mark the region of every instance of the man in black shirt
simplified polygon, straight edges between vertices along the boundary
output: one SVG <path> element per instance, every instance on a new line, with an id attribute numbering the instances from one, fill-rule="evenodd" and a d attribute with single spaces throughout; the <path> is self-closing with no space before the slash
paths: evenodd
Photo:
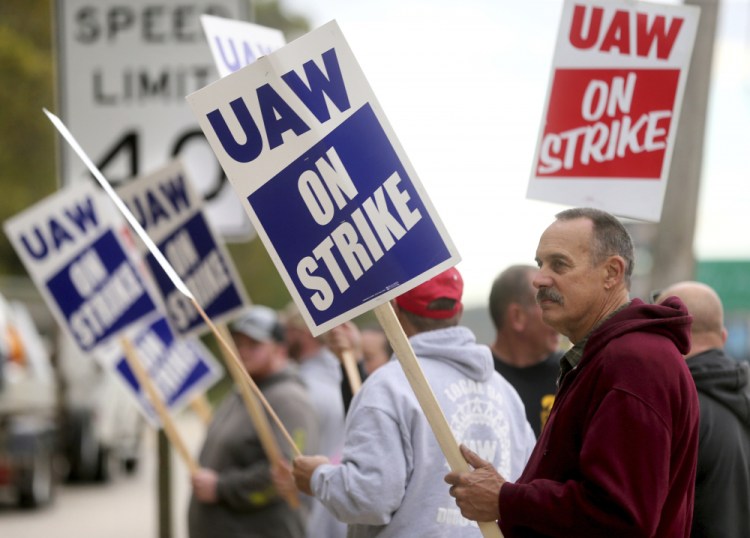
<path id="1" fill-rule="evenodd" d="M 491 346 L 495 368 L 518 392 L 525 406 L 527 418 L 538 438 L 553 403 L 560 368 L 559 360 L 563 353 L 558 352 L 559 334 L 542 320 L 541 309 L 535 301 L 536 291 L 531 282 L 538 269 L 531 265 L 514 265 L 503 271 L 493 283 L 489 299 L 490 314 L 496 329 L 495 341 Z"/>

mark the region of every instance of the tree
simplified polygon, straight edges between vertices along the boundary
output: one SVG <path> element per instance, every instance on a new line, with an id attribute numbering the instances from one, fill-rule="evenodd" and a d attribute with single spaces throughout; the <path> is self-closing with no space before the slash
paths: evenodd
<path id="1" fill-rule="evenodd" d="M 40 109 L 53 106 L 53 62 L 51 50 L 50 0 L 7 0 L 0 3 L 0 75 L 4 82 L 0 87 L 0 140 L 0 184 L 2 188 L 0 199 L 0 215 L 3 221 L 24 208 L 33 204 L 56 189 L 55 170 L 55 136 Z M 0 239 L 0 274 L 25 274 L 24 270 L 7 237 L 3 233 Z"/>

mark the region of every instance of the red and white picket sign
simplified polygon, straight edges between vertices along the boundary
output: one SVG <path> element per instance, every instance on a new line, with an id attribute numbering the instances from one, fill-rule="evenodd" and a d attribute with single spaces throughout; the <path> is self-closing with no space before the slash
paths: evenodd
<path id="1" fill-rule="evenodd" d="M 654 221 L 659 220 L 678 123 L 678 119 L 698 22 L 699 9 L 691 6 L 673 6 L 635 2 L 616 2 L 600 0 L 567 0 L 564 4 L 545 110 L 538 139 L 527 197 L 577 206 L 595 206 L 619 215 Z"/>

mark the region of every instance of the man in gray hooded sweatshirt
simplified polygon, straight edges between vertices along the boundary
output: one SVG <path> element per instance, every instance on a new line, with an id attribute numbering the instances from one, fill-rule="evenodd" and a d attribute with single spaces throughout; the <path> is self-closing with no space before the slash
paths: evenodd
<path id="1" fill-rule="evenodd" d="M 317 498 L 340 520 L 349 524 L 349 537 L 457 537 L 482 536 L 476 524 L 462 517 L 442 478 L 449 467 L 398 361 L 392 360 L 369 376 L 353 400 L 346 420 L 345 443 L 341 462 L 333 465 L 323 456 L 302 456 L 294 459 L 294 478 L 300 490 Z M 458 325 L 463 309 L 461 302 L 463 282 L 457 270 L 452 268 L 396 298 L 394 309 L 457 440 L 477 450 L 501 471 L 511 476 L 519 476 L 534 446 L 535 436 L 526 418 L 523 404 L 513 387 L 494 371 L 492 356 L 488 347 L 477 344 L 471 330 Z"/>

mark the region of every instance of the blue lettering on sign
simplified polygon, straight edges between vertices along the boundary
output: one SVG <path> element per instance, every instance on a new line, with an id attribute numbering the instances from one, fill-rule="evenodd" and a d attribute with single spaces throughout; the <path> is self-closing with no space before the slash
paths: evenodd
<path id="1" fill-rule="evenodd" d="M 207 363 L 197 350 L 193 350 L 194 362 L 189 363 L 191 367 L 180 383 L 172 393 L 167 403 L 170 405 L 180 398 L 184 395 L 203 378 L 211 372 Z M 192 348 L 186 340 L 184 348 Z"/>
<path id="2" fill-rule="evenodd" d="M 273 48 L 267 44 L 262 42 L 253 43 L 243 40 L 239 42 L 239 47 L 241 47 L 242 55 L 237 51 L 238 46 L 234 38 L 230 37 L 225 37 L 217 36 L 214 38 L 224 65 L 232 72 L 233 72 L 255 61 L 258 57 L 269 54 L 273 52 Z M 222 40 L 226 40 L 228 52 L 226 52 Z M 257 54 L 252 48 L 257 48 Z"/>
<path id="3" fill-rule="evenodd" d="M 335 49 L 330 49 L 321 55 L 326 71 L 325 75 L 314 61 L 308 61 L 303 66 L 307 84 L 293 70 L 280 76 L 308 110 L 323 124 L 331 118 L 325 96 L 342 112 L 351 108 Z M 243 98 L 239 97 L 228 103 L 244 134 L 244 142 L 238 142 L 230 130 L 221 112 L 218 108 L 208 113 L 207 118 L 227 154 L 237 162 L 246 163 L 255 160 L 263 151 L 263 140 L 259 126 Z M 271 150 L 283 143 L 282 135 L 290 129 L 297 137 L 310 129 L 291 104 L 284 101 L 276 90 L 268 83 L 256 89 L 256 96 L 261 113 L 262 125 Z"/>
<path id="4" fill-rule="evenodd" d="M 177 340 L 165 318 L 159 318 L 135 338 L 133 343 L 150 377 L 163 396 L 167 406 L 172 406 L 211 371 L 199 348 L 186 341 Z M 137 393 L 141 392 L 139 384 L 124 356 L 117 363 L 116 369 L 122 376 L 128 385 Z"/>
<path id="5" fill-rule="evenodd" d="M 242 295 L 232 278 L 228 262 L 217 245 L 202 213 L 197 213 L 180 228 L 161 241 L 158 246 L 198 302 L 210 318 L 217 318 L 243 306 Z M 176 289 L 153 255 L 149 254 L 147 260 L 164 300 L 170 322 L 178 334 L 185 334 L 203 325 L 203 320 L 189 299 Z"/>
<path id="6" fill-rule="evenodd" d="M 306 132 L 310 129 L 298 115 L 294 111 L 269 84 L 265 84 L 256 90 L 270 149 L 277 147 L 283 143 L 282 134 L 290 129 L 298 136 Z"/>
<path id="7" fill-rule="evenodd" d="M 387 291 L 395 283 L 406 282 L 450 258 L 450 253 L 411 180 L 370 105 L 365 105 L 319 142 L 249 196 L 248 200 L 316 324 L 320 325 Z"/>
<path id="8" fill-rule="evenodd" d="M 314 115 L 320 123 L 324 123 L 330 119 L 330 114 L 325 98 L 326 94 L 341 112 L 348 110 L 350 105 L 343 78 L 334 48 L 322 53 L 322 58 L 327 72 L 328 78 L 321 72 L 316 63 L 311 60 L 302 65 L 309 84 L 308 86 L 294 70 L 280 76 L 295 94 Z"/>
<path id="9" fill-rule="evenodd" d="M 128 259 L 113 231 L 109 230 L 47 281 L 47 288 L 58 304 L 78 345 L 88 352 L 97 345 L 130 324 L 155 310 L 156 306 L 148 294 L 143 281 L 136 268 Z"/>
<path id="10" fill-rule="evenodd" d="M 161 182 L 153 189 L 148 189 L 142 192 L 134 193 L 129 199 L 125 200 L 129 208 L 143 228 L 147 230 L 163 221 L 167 222 L 184 211 L 189 210 L 191 206 L 185 182 L 185 177 L 180 173 Z"/>
<path id="11" fill-rule="evenodd" d="M 49 217 L 43 225 L 35 225 L 30 233 L 31 237 L 25 233 L 20 234 L 20 240 L 25 250 L 32 258 L 40 260 L 60 251 L 66 243 L 75 243 L 76 236 L 82 236 L 99 225 L 91 196 L 63 211 L 62 215 Z"/>

